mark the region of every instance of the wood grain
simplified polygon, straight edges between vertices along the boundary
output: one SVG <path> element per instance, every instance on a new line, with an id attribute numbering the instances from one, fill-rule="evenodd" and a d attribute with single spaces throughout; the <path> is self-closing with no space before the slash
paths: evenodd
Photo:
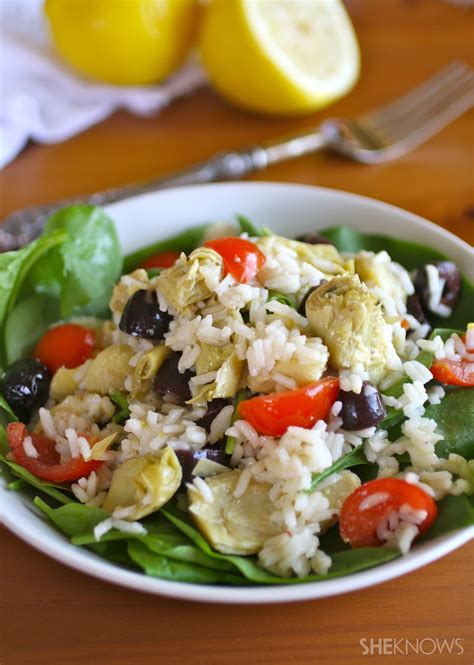
<path id="1" fill-rule="evenodd" d="M 266 607 L 228 607 L 172 601 L 114 587 L 72 571 L 38 553 L 3 529 L 1 533 L 0 660 L 1 665 L 79 665 L 92 658 L 106 665 L 256 664 L 376 663 L 472 663 L 474 658 L 472 619 L 473 609 L 472 569 L 474 561 L 474 547 L 471 543 L 440 561 L 404 577 L 364 591 L 320 601 Z M 328 115 L 350 115 L 392 99 L 457 57 L 474 65 L 473 34 L 474 10 L 454 6 L 440 0 L 351 0 L 347 3 L 355 23 L 362 49 L 363 67 L 361 80 L 350 96 L 326 111 L 301 119 L 265 119 L 237 111 L 206 88 L 176 103 L 156 118 L 138 119 L 121 112 L 96 127 L 64 143 L 51 146 L 30 145 L 0 176 L 0 216 L 20 207 L 163 174 L 209 156 L 218 150 L 240 146 L 315 124 Z M 301 159 L 266 170 L 255 179 L 312 183 L 360 193 L 393 203 L 433 220 L 468 241 L 474 242 L 474 136 L 471 112 L 424 145 L 400 161 L 378 166 L 360 166 L 326 154 Z M 364 638 L 460 638 L 464 654 L 406 655 L 364 656 L 359 639 Z M 396 234 L 398 229 L 380 229 Z"/>

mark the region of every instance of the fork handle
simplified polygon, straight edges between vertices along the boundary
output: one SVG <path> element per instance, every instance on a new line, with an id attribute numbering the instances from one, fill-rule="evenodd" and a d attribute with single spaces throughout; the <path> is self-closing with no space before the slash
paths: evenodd
<path id="1" fill-rule="evenodd" d="M 47 219 L 54 211 L 66 205 L 81 203 L 104 206 L 136 195 L 153 192 L 159 189 L 218 181 L 239 179 L 251 173 L 264 169 L 269 165 L 317 151 L 326 145 L 327 141 L 318 128 L 287 136 L 238 151 L 218 153 L 206 161 L 163 178 L 157 179 L 142 183 L 123 186 L 87 195 L 73 197 L 53 203 L 20 210 L 8 216 L 0 227 L 0 252 L 17 249 L 41 234 Z"/>

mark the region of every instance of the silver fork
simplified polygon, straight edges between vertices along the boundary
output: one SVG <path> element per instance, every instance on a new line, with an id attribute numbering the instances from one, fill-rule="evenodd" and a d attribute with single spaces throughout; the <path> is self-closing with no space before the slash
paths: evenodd
<path id="1" fill-rule="evenodd" d="M 357 162 L 371 164 L 393 159 L 407 153 L 465 112 L 474 105 L 474 70 L 461 62 L 453 62 L 409 93 L 388 105 L 351 119 L 328 119 L 316 128 L 237 151 L 219 153 L 209 160 L 161 179 L 139 184 L 133 184 L 45 205 L 21 210 L 7 217 L 0 228 L 0 252 L 18 248 L 39 235 L 48 216 L 55 210 L 65 205 L 79 202 L 97 205 L 104 205 L 137 195 L 169 187 L 237 179 L 275 163 L 314 152 L 324 148 L 337 152 Z"/>

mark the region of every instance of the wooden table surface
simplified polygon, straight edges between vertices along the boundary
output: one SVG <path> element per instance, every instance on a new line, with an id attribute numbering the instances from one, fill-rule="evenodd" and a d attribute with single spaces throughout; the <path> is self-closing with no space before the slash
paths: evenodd
<path id="1" fill-rule="evenodd" d="M 472 570 L 474 547 L 472 543 L 423 569 L 370 589 L 326 600 L 274 606 L 218 606 L 180 602 L 129 591 L 87 577 L 43 556 L 2 528 L 1 535 L 0 660 L 1 665 L 76 665 L 91 657 L 105 665 L 150 664 L 294 664 L 383 662 L 381 655 L 364 655 L 361 638 L 396 638 L 398 655 L 390 655 L 394 642 L 386 642 L 386 663 L 472 663 L 474 658 Z M 350 115 L 393 98 L 457 57 L 474 65 L 473 39 L 474 9 L 450 5 L 442 0 L 352 0 L 348 3 L 361 43 L 363 67 L 361 79 L 354 91 L 331 109 L 304 119 L 265 119 L 238 112 L 205 88 L 173 104 L 157 118 L 139 119 L 120 112 L 98 126 L 63 144 L 51 146 L 30 145 L 0 176 L 1 193 L 0 216 L 20 207 L 155 176 L 203 159 L 215 151 L 243 145 L 315 124 L 330 114 Z M 351 191 L 388 201 L 433 220 L 468 241 L 474 241 L 474 136 L 471 112 L 422 147 L 397 162 L 376 166 L 357 165 L 328 154 L 308 157 L 268 169 L 256 179 L 310 183 Z M 436 652 L 429 656 L 433 642 L 424 642 L 425 655 L 416 655 L 404 640 L 458 638 L 451 655 Z"/>

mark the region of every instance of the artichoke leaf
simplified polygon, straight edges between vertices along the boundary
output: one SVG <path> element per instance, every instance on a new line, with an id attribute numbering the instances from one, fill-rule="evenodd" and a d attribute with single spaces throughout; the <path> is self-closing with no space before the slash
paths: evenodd
<path id="1" fill-rule="evenodd" d="M 406 303 L 407 295 L 401 284 L 400 280 L 396 276 L 390 269 L 390 261 L 380 261 L 376 253 L 365 251 L 361 251 L 355 257 L 355 269 L 361 280 L 369 287 L 378 287 L 387 293 L 396 300 L 402 298 L 403 302 Z"/>
<path id="2" fill-rule="evenodd" d="M 157 286 L 168 302 L 180 315 L 192 312 L 192 306 L 199 302 L 207 299 L 212 296 L 217 285 L 223 277 L 223 261 L 219 254 L 210 248 L 198 248 L 192 252 L 188 258 L 183 254 L 176 264 L 172 267 L 163 271 L 156 279 Z"/>
<path id="3" fill-rule="evenodd" d="M 132 397 L 143 397 L 148 393 L 152 386 L 153 380 L 166 358 L 171 354 L 171 349 L 163 344 L 160 344 L 149 351 L 143 354 L 137 364 L 133 373 L 133 382 Z"/>
<path id="4" fill-rule="evenodd" d="M 244 361 L 240 360 L 233 351 L 230 356 L 225 360 L 217 371 L 215 380 L 211 383 L 205 385 L 189 400 L 185 403 L 196 405 L 203 405 L 207 402 L 217 398 L 234 398 L 239 389 L 242 373 L 244 366 Z M 208 371 L 216 371 L 214 369 Z M 232 345 L 227 346 L 232 347 Z"/>
<path id="5" fill-rule="evenodd" d="M 110 309 L 115 314 L 122 314 L 125 306 L 132 295 L 139 290 L 146 290 L 150 288 L 150 280 L 145 269 L 135 269 L 132 273 L 123 276 L 115 286 L 112 295 L 110 302 Z"/>
<path id="6" fill-rule="evenodd" d="M 79 382 L 76 378 L 80 373 L 81 366 L 73 368 L 60 367 L 53 376 L 50 386 L 50 397 L 57 402 L 63 401 L 66 397 L 75 393 L 79 386 Z"/>
<path id="7" fill-rule="evenodd" d="M 113 472 L 111 484 L 102 508 L 111 514 L 117 508 L 134 508 L 125 519 L 136 520 L 146 516 L 162 507 L 177 492 L 182 479 L 182 469 L 174 450 L 168 446 L 154 455 L 148 455 L 127 460 Z"/>
<path id="8" fill-rule="evenodd" d="M 206 502 L 194 485 L 190 485 L 188 491 L 190 513 L 198 528 L 206 539 L 217 551 L 228 554 L 247 555 L 256 553 L 262 548 L 265 541 L 279 532 L 279 528 L 270 518 L 275 509 L 268 496 L 270 484 L 252 481 L 245 492 L 239 499 L 233 495 L 241 473 L 240 469 L 221 473 L 205 479 L 214 497 L 211 503 Z"/>
<path id="9" fill-rule="evenodd" d="M 306 304 L 306 314 L 313 332 L 323 340 L 330 353 L 330 363 L 336 370 L 349 369 L 360 363 L 365 367 L 372 381 L 378 382 L 384 374 L 388 358 L 394 354 L 393 344 L 387 333 L 387 326 L 379 301 L 360 280 L 358 276 L 338 276 L 318 287 L 309 297 Z"/>
<path id="10" fill-rule="evenodd" d="M 115 432 L 98 441 L 92 445 L 91 450 L 91 460 L 107 460 L 107 456 L 106 454 L 111 445 L 113 444 L 117 435 L 117 432 Z"/>
<path id="11" fill-rule="evenodd" d="M 234 348 L 232 344 L 227 344 L 223 347 L 219 347 L 203 343 L 201 343 L 201 350 L 195 364 L 196 375 L 204 374 L 212 371 L 216 371 L 221 367 L 224 362 L 232 353 Z"/>

